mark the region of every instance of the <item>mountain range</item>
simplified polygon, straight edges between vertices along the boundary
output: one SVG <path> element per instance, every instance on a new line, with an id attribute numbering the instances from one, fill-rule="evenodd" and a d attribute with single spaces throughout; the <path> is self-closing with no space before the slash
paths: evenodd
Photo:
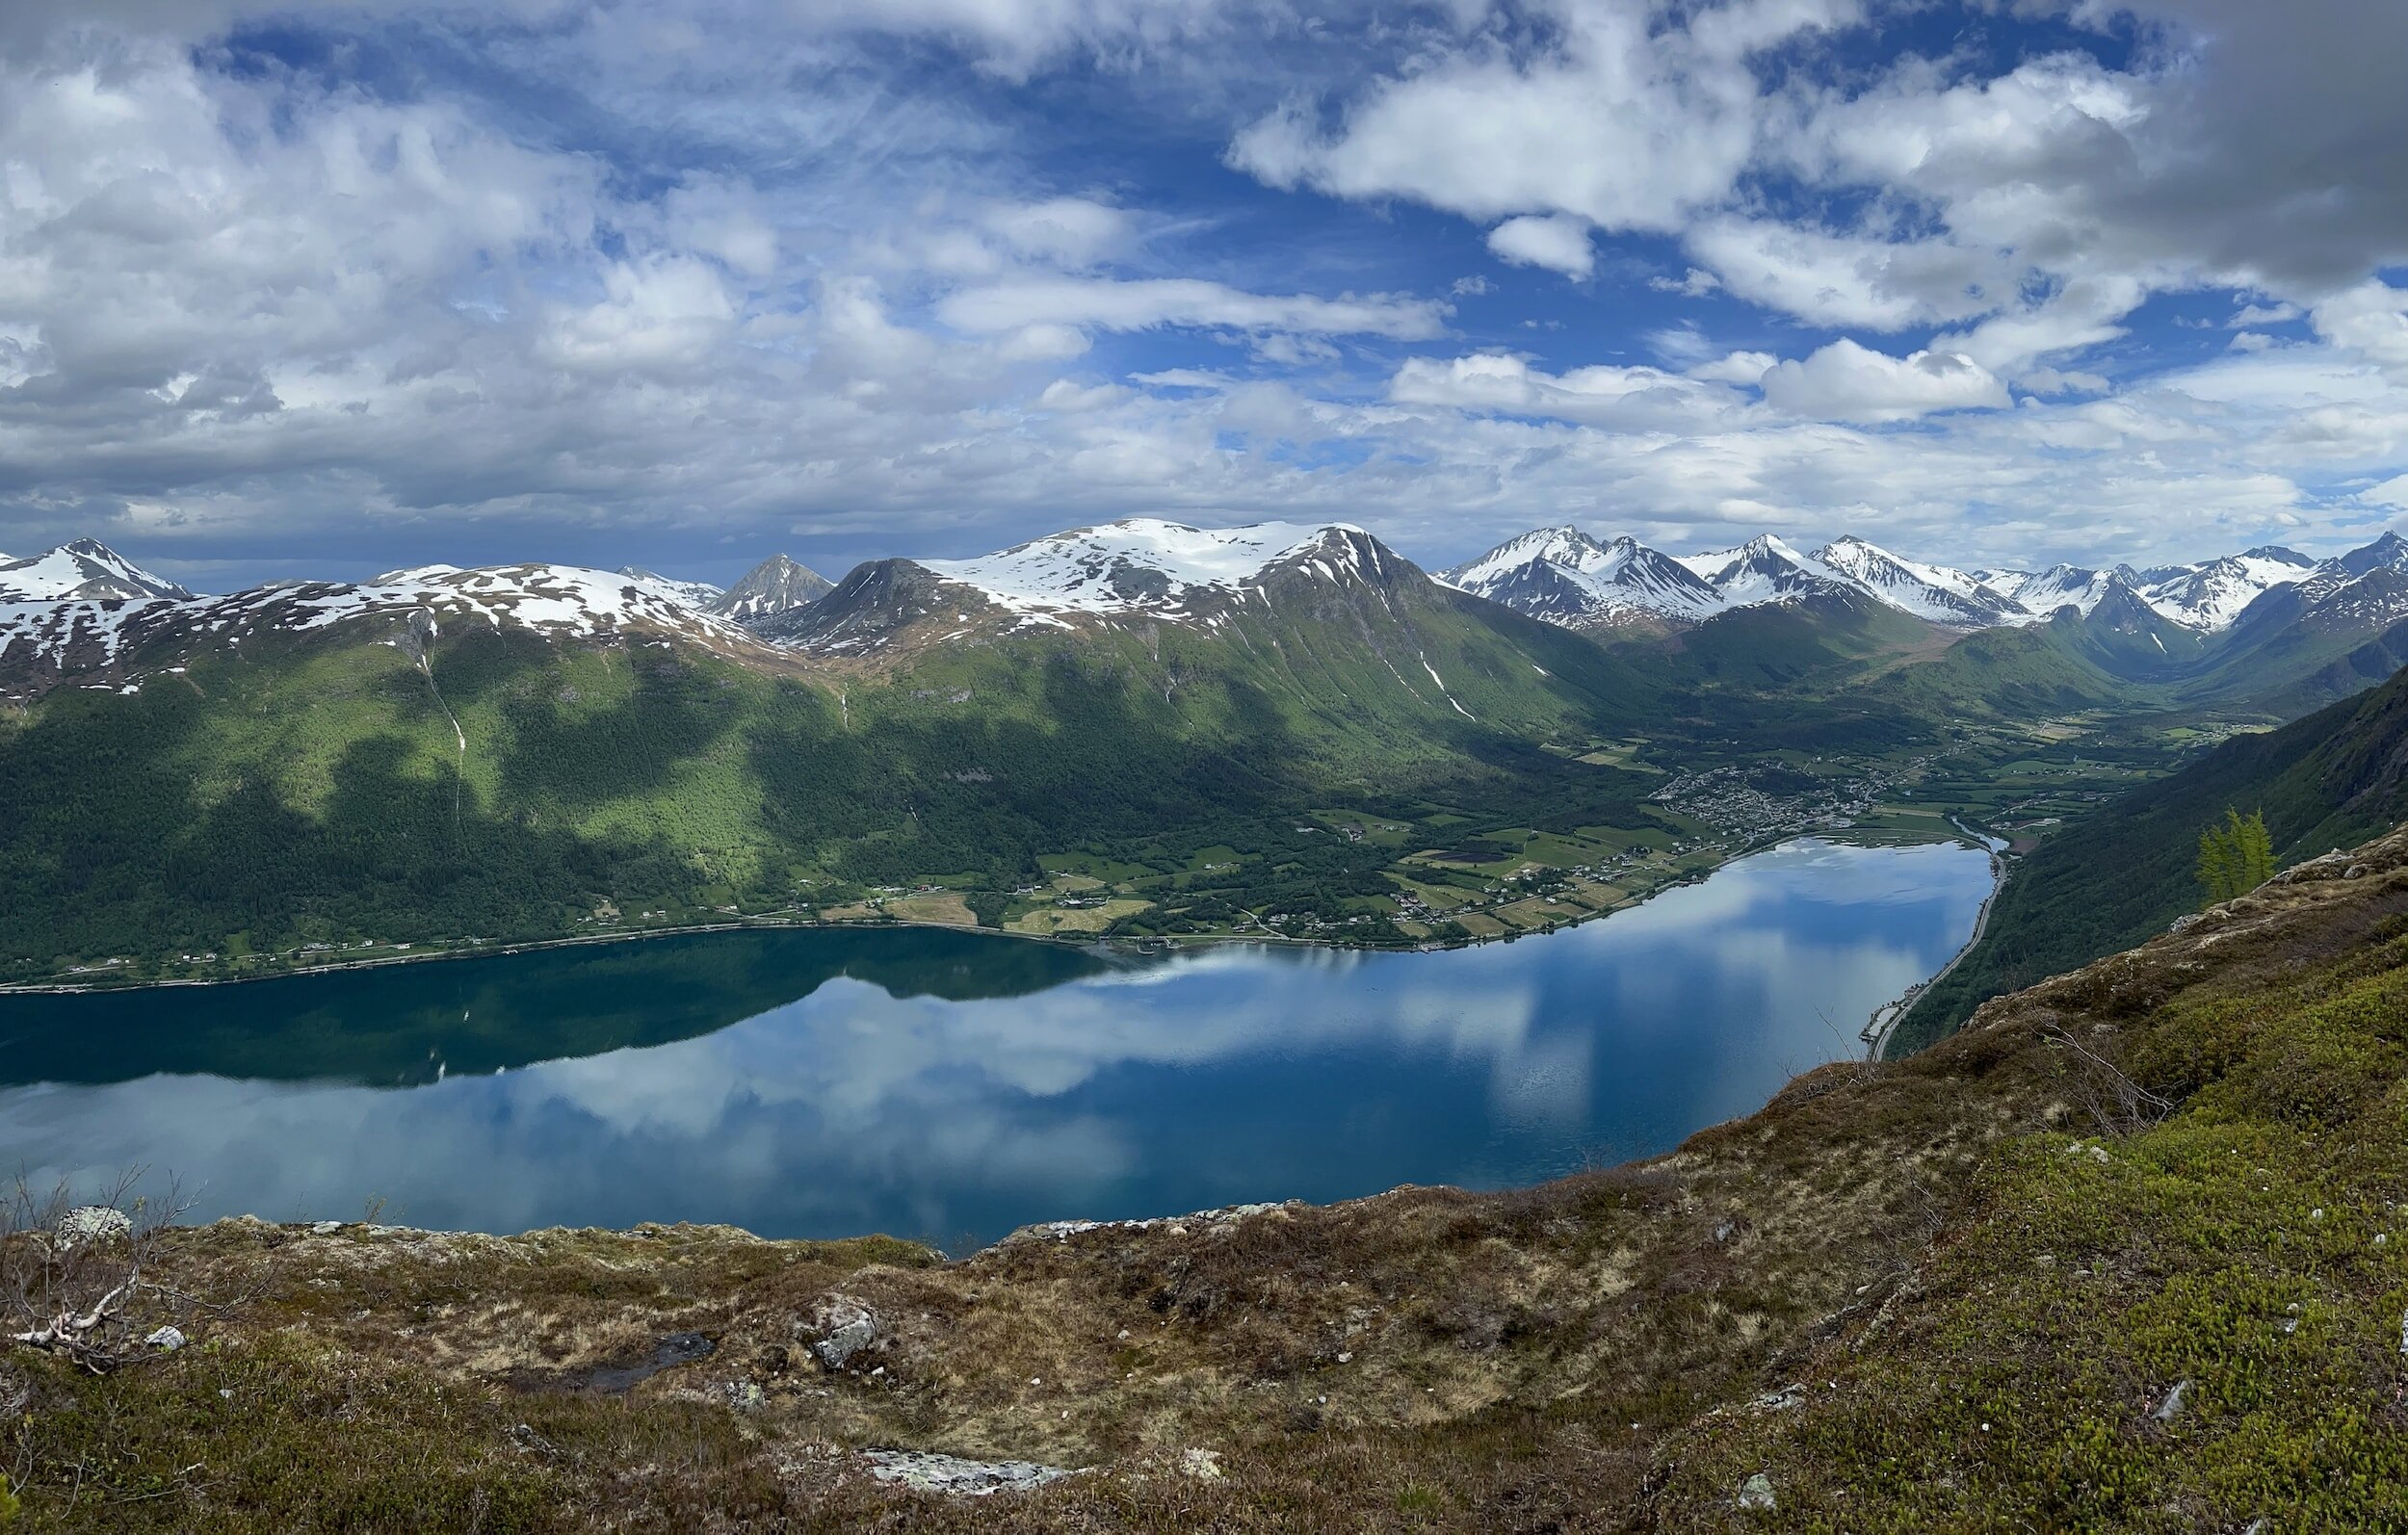
<path id="1" fill-rule="evenodd" d="M 1998 568 L 1970 571 L 1916 561 L 1850 534 L 1804 554 L 1771 533 L 1761 535 L 1737 548 L 1687 557 L 1669 556 L 1624 536 L 1603 543 L 1569 526 L 1520 534 L 1470 562 L 1440 572 L 1440 580 L 1554 623 L 1584 631 L 1655 630 L 1697 624 L 1738 610 L 1773 603 L 1813 603 L 1862 597 L 1928 622 L 1965 630 L 2043 623 L 2068 606 L 2085 615 L 2110 600 L 2128 602 L 2193 634 L 2216 635 L 2238 624 L 2255 602 L 2278 588 L 2306 585 L 2316 602 L 2337 595 L 2343 585 L 2382 570 L 2408 571 L 2408 545 L 2392 533 L 2338 559 L 2320 560 L 2271 545 L 2191 564 L 2139 570 L 2124 564 L 2104 571 L 2062 565 L 2031 570 Z"/>
<path id="2" fill-rule="evenodd" d="M 1317 932 L 1418 936 L 1384 924 L 1449 848 L 1485 866 L 1541 835 L 1574 839 L 1555 856 L 1578 866 L 1702 835 L 1654 799 L 1667 772 L 1792 753 L 1821 772 L 1887 774 L 1984 729 L 2009 761 L 2062 720 L 2290 719 L 2389 677 L 2408 657 L 2408 546 L 2391 538 L 2321 564 L 2265 553 L 2151 572 L 1962 573 L 1843 538 L 1806 555 L 1772 537 L 1688 559 L 1551 529 L 1436 579 L 1357 526 L 1269 524 L 1218 531 L 1140 518 L 1051 535 L 971 559 L 873 559 L 831 585 L 780 556 L 729 588 L 568 565 L 418 566 L 357 582 L 281 582 L 222 596 L 196 595 L 87 541 L 0 569 L 0 978 L 34 978 L 129 954 L 165 975 L 215 974 L 178 955 L 304 951 L 311 945 L 560 937 L 640 911 L 666 923 L 860 900 L 865 891 L 936 883 L 995 926 L 1064 870 L 1104 870 L 1158 932 L 1233 931 L 1268 913 L 1309 914 Z M 2228 623 L 2238 583 L 2268 582 Z M 2038 594 L 2072 595 L 2042 618 Z"/>

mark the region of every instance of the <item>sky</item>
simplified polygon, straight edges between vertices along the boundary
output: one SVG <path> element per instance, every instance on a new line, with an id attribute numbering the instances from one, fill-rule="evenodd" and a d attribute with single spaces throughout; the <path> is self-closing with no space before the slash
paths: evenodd
<path id="1" fill-rule="evenodd" d="M 836 576 L 863 558 L 963 556 L 1116 517 L 1357 522 L 1433 568 L 1536 526 L 1568 523 L 1688 553 L 1771 531 L 1803 545 L 1850 532 L 1912 556 L 1973 566 L 2196 559 L 2267 542 L 2332 554 L 2408 516 L 2408 7 L 2392 0 L 11 0 L 0 12 L 0 552 L 92 536 L 201 588 L 420 564 L 557 559 L 724 582 L 776 550 Z"/>

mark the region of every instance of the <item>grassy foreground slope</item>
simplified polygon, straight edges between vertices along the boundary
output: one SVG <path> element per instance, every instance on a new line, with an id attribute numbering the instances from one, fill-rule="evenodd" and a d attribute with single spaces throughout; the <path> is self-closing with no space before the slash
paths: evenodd
<path id="1" fill-rule="evenodd" d="M 2263 811 L 2282 862 L 2325 853 L 2408 817 L 2408 673 L 2269 734 L 2236 737 L 2186 769 L 2118 799 L 2043 842 L 2003 885 L 1983 938 L 1949 975 L 1923 995 L 1893 1035 L 1893 1050 L 1908 1052 L 1943 1035 L 1984 1001 L 2143 941 L 2201 901 L 2195 872 L 2199 833 L 2228 808 Z"/>
<path id="2" fill-rule="evenodd" d="M 186 1344 L 100 1376 L 24 1347 L 0 1356 L 0 1454 L 29 1531 L 454 1530 L 1842 1530 L 2356 1531 L 2408 1523 L 2408 1438 L 2399 1335 L 2408 1300 L 2408 831 L 2222 906 L 2187 930 L 1985 1008 L 1967 1030 L 1902 1063 L 1823 1067 L 1751 1118 L 1705 1132 L 1662 1159 L 1505 1194 L 1410 1188 L 1365 1201 L 1033 1233 L 955 1263 L 901 1242 L 779 1243 L 703 1227 L 490 1237 L 351 1226 L 324 1233 L 243 1219 L 158 1236 L 133 1304 L 103 1337 L 118 1348 L 171 1323 Z M 870 1450 L 899 1447 L 1084 1470 L 1034 1491 L 955 1497 L 880 1481 Z M 35 1236 L 0 1244 L 10 1277 L 46 1262 Z M 831 1368 L 808 1348 L 842 1335 L 857 1346 Z M 96 1284 L 118 1247 L 78 1259 Z"/>

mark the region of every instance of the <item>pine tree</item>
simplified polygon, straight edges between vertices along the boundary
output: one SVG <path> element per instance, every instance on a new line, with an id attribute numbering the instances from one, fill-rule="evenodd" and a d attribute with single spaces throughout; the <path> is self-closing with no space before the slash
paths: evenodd
<path id="1" fill-rule="evenodd" d="M 2201 834 L 2197 873 L 2210 906 L 2251 892 L 2274 874 L 2275 863 L 2270 834 L 2260 811 L 2242 819 L 2236 809 L 2229 808 L 2223 824 L 2212 824 Z"/>

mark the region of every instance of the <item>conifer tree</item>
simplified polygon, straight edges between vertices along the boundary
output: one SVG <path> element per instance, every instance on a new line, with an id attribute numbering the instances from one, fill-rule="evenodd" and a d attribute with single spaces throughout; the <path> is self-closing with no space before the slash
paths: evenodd
<path id="1" fill-rule="evenodd" d="M 2232 899 L 2257 888 L 2274 873 L 2275 863 L 2270 835 L 2260 811 L 2242 819 L 2236 809 L 2229 808 L 2223 824 L 2212 824 L 2201 834 L 2197 872 L 2209 906 Z"/>

